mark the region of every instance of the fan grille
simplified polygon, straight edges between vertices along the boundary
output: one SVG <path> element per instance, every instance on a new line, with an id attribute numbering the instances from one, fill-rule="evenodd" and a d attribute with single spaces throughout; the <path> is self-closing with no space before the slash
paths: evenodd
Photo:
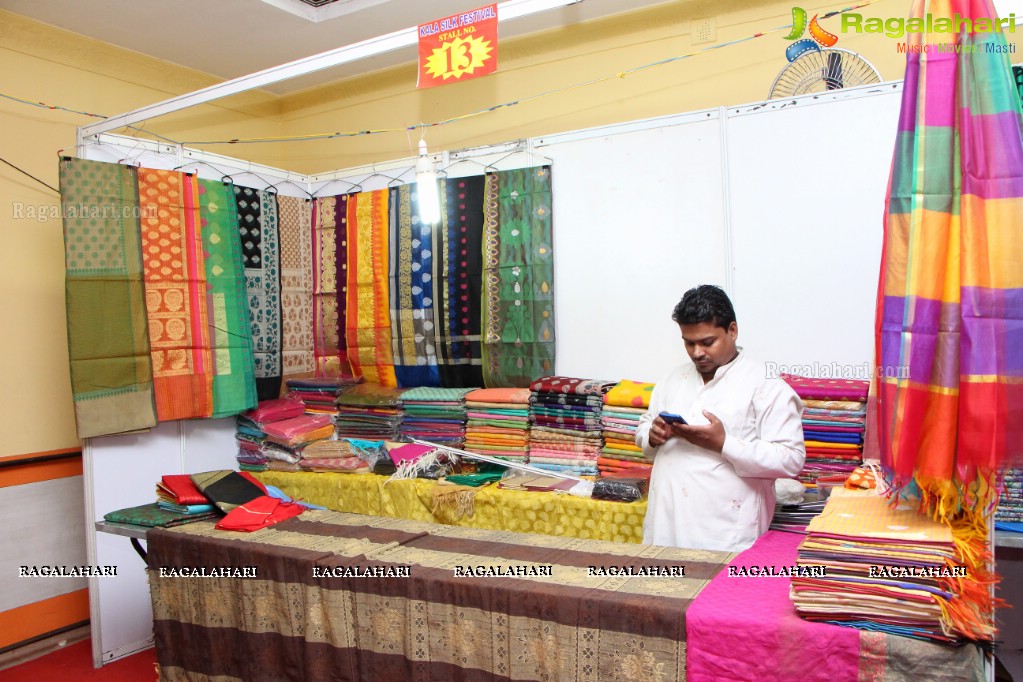
<path id="1" fill-rule="evenodd" d="M 881 82 L 880 74 L 868 61 L 856 53 L 839 48 L 807 52 L 787 65 L 778 75 L 771 87 L 770 98 L 795 96 Z"/>

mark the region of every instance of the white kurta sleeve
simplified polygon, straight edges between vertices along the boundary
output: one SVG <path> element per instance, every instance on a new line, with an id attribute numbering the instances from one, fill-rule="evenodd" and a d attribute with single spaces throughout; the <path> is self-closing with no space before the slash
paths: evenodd
<path id="1" fill-rule="evenodd" d="M 756 426 L 757 437 L 750 440 L 744 440 L 728 434 L 723 445 L 722 454 L 741 478 L 779 478 L 796 476 L 803 467 L 805 460 L 805 448 L 801 421 L 802 401 L 788 385 L 779 380 L 768 380 L 758 387 L 753 396 L 753 404 L 757 421 Z"/>
<path id="2" fill-rule="evenodd" d="M 668 379 L 666 378 L 656 384 L 652 393 L 649 409 L 640 417 L 640 422 L 636 430 L 635 441 L 636 445 L 642 448 L 644 456 L 648 461 L 653 459 L 659 448 L 649 445 L 649 432 L 654 418 L 663 410 L 664 396 L 668 388 Z"/>

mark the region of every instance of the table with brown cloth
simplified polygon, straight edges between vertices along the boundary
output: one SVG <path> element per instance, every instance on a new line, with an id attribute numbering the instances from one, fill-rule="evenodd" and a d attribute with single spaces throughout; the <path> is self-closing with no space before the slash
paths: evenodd
<path id="1" fill-rule="evenodd" d="M 686 611 L 700 591 L 733 558 L 732 554 L 468 528 L 328 511 L 310 511 L 266 529 L 244 534 L 216 530 L 209 521 L 148 533 L 148 561 L 158 661 L 162 680 L 560 680 L 680 680 L 685 679 Z M 514 577 L 457 576 L 457 572 L 476 567 L 517 571 Z M 255 573 L 254 577 L 182 577 L 183 573 L 205 567 L 206 572 Z M 676 576 L 620 575 L 624 567 Z M 354 568 L 375 573 L 367 577 L 334 577 Z M 590 575 L 591 565 L 604 575 Z"/>

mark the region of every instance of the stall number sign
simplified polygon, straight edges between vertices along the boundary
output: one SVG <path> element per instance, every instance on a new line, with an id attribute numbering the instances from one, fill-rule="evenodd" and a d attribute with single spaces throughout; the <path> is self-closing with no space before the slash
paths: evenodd
<path id="1" fill-rule="evenodd" d="M 497 69 L 497 4 L 487 6 L 419 25 L 419 66 L 417 87 L 422 88 L 466 80 L 489 74 Z"/>

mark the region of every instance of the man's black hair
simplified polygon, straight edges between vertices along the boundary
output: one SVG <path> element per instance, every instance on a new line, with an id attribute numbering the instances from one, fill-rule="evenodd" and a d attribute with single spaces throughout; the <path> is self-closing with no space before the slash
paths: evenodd
<path id="1" fill-rule="evenodd" d="M 674 309 L 672 318 L 678 325 L 688 325 L 708 322 L 727 330 L 732 322 L 736 321 L 734 309 L 730 300 L 727 295 L 720 287 L 713 285 L 700 285 L 687 291 Z"/>

